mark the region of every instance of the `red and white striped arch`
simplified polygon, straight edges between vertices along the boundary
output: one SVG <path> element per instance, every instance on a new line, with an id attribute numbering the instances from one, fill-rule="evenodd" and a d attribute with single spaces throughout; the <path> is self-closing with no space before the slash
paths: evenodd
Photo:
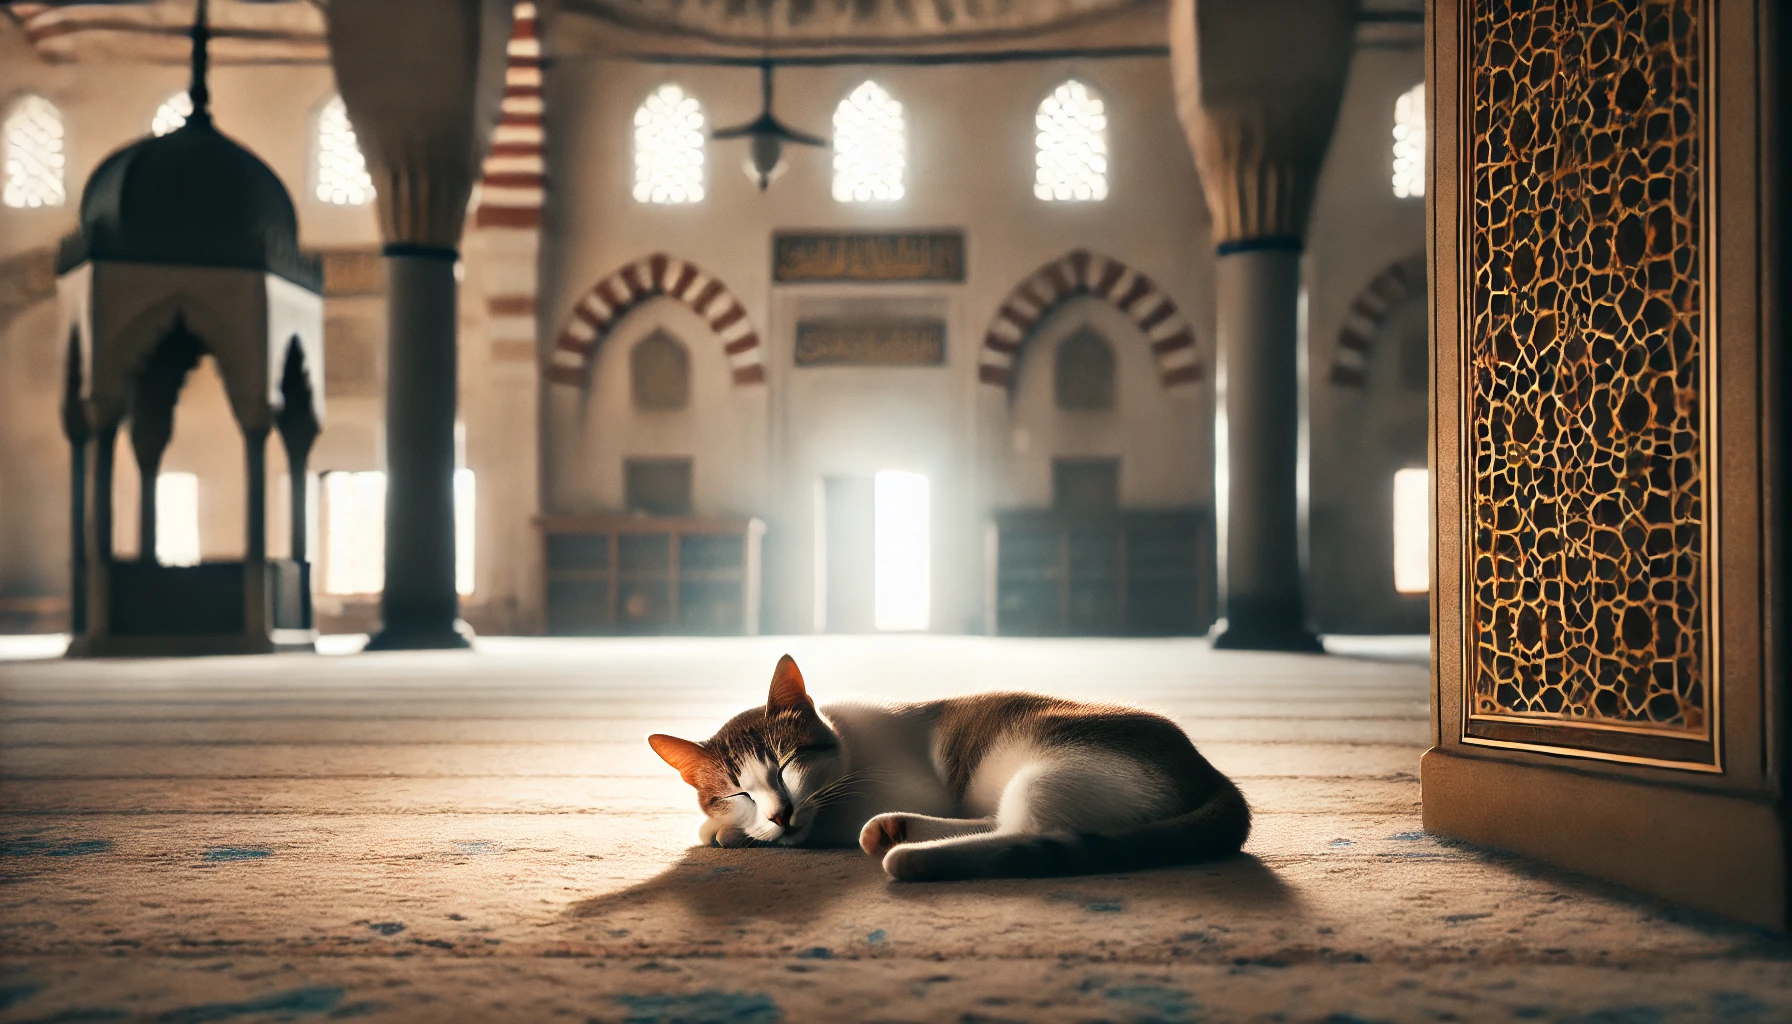
<path id="1" fill-rule="evenodd" d="M 1176 305 L 1148 276 L 1113 258 L 1079 249 L 1043 266 L 1013 289 L 1001 304 L 986 333 L 979 362 L 979 380 L 993 386 L 1012 388 L 1017 355 L 1055 308 L 1076 296 L 1088 295 L 1108 302 L 1132 319 L 1149 340 L 1157 364 L 1161 384 L 1167 388 L 1192 385 L 1202 379 L 1205 371 L 1198 354 L 1195 333 Z"/>
<path id="2" fill-rule="evenodd" d="M 744 306 L 725 284 L 693 263 L 658 252 L 628 264 L 596 283 L 574 306 L 556 340 L 549 371 L 553 382 L 583 388 L 596 349 L 616 323 L 629 311 L 652 298 L 664 296 L 683 303 L 704 319 L 720 340 L 736 385 L 762 384 L 765 380 L 762 345 Z"/>
<path id="3" fill-rule="evenodd" d="M 1421 252 L 1390 265 L 1374 278 L 1354 299 L 1340 331 L 1329 376 L 1334 384 L 1350 387 L 1363 387 L 1371 342 L 1393 309 L 1415 294 L 1424 295 L 1427 285 L 1426 255 Z"/>

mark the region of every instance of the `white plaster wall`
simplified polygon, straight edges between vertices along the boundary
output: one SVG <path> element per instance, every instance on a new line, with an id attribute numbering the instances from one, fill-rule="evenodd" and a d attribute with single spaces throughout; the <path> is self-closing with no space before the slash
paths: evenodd
<path id="1" fill-rule="evenodd" d="M 659 297 L 626 314 L 597 352 L 588 393 L 556 395 L 555 415 L 562 418 L 567 442 L 558 449 L 556 507 L 566 511 L 618 513 L 624 510 L 624 461 L 630 458 L 691 457 L 693 513 L 700 516 L 742 516 L 764 507 L 766 498 L 766 395 L 763 387 L 744 388 L 734 385 L 722 344 L 704 320 L 678 301 Z M 658 328 L 683 341 L 690 359 L 690 401 L 683 410 L 637 410 L 632 400 L 629 357 L 635 345 Z"/>
<path id="2" fill-rule="evenodd" d="M 1054 457 L 1117 457 L 1121 460 L 1120 499 L 1127 508 L 1162 508 L 1212 504 L 1212 393 L 1210 388 L 1164 388 L 1146 337 L 1129 318 L 1107 303 L 1084 296 L 1060 306 L 1021 354 L 998 502 L 1002 508 L 1048 507 L 1052 499 L 1052 461 Z M 1055 403 L 1054 368 L 1057 347 L 1085 323 L 1107 338 L 1116 356 L 1116 404 L 1113 410 L 1058 410 Z"/>
<path id="3" fill-rule="evenodd" d="M 1052 455 L 1121 454 L 1123 500 L 1139 506 L 1211 502 L 1212 261 L 1206 208 L 1173 106 L 1166 58 L 973 66 L 781 69 L 777 113 L 794 126 L 831 135 L 833 105 L 862 80 L 874 77 L 905 105 L 910 136 L 908 198 L 892 205 L 839 205 L 830 198 L 831 153 L 793 148 L 787 173 L 763 194 L 740 172 L 745 143 L 711 144 L 706 202 L 690 207 L 641 206 L 631 199 L 633 109 L 659 83 L 678 82 L 702 101 L 710 128 L 747 121 L 758 112 L 757 71 L 567 58 L 549 71 L 549 204 L 543 232 L 542 333 L 550 343 L 576 296 L 627 262 L 657 250 L 698 262 L 741 298 L 766 350 L 767 384 L 737 387 L 709 359 L 709 330 L 676 303 L 656 302 L 630 316 L 605 349 L 586 395 L 550 385 L 540 422 L 532 411 L 533 365 L 498 361 L 484 343 L 481 267 L 472 259 L 462 301 L 461 376 L 468 463 L 479 475 L 479 592 L 465 604 L 481 630 L 525 629 L 540 617 L 533 471 L 538 430 L 546 512 L 619 508 L 623 457 L 693 450 L 698 510 L 767 518 L 768 627 L 805 631 L 811 622 L 813 490 L 817 474 L 924 465 L 935 478 L 935 629 L 981 628 L 981 525 L 990 510 L 1048 503 Z M 1359 49 L 1318 196 L 1308 252 L 1313 490 L 1316 511 L 1363 460 L 1373 432 L 1353 429 L 1363 396 L 1337 394 L 1324 376 L 1349 301 L 1379 270 L 1423 246 L 1423 202 L 1393 199 L 1387 181 L 1393 99 L 1423 76 L 1419 50 Z M 0 325 L 0 594 L 66 593 L 66 453 L 56 421 L 62 362 L 53 301 Z M 1022 361 L 1015 396 L 976 381 L 978 346 L 1004 295 L 1043 264 L 1079 247 L 1107 254 L 1151 276 L 1194 325 L 1208 379 L 1178 398 L 1161 393 L 1131 325 L 1097 302 L 1075 302 L 1047 323 Z M 53 98 L 67 117 L 70 205 L 49 211 L 0 210 L 0 258 L 50 245 L 71 228 L 81 187 L 100 158 L 144 132 L 158 103 L 186 83 L 183 67 L 43 65 L 9 26 L 0 25 L 0 101 L 28 88 Z M 307 248 L 377 247 L 373 209 L 332 207 L 309 198 L 310 119 L 334 88 L 327 66 L 217 67 L 213 103 L 220 127 L 266 159 L 294 195 Z M 965 230 L 969 259 L 963 284 L 773 286 L 769 239 L 775 230 L 943 228 Z M 806 302 L 871 303 L 895 295 L 938 304 L 949 321 L 946 365 L 898 370 L 793 368 L 790 336 Z M 1103 204 L 1043 204 L 1032 196 L 1034 111 L 1041 97 L 1074 74 L 1108 100 L 1113 190 Z M 375 356 L 366 385 L 354 394 L 327 388 L 328 420 L 312 456 L 312 470 L 382 468 L 384 301 L 379 295 L 330 298 L 325 330 L 363 330 Z M 1050 411 L 1049 348 L 1086 317 L 1103 329 L 1120 355 L 1121 407 L 1111 422 Z M 695 402 L 688 416 L 640 423 L 622 400 L 626 346 L 663 322 L 692 347 Z M 204 494 L 241 494 L 241 435 L 197 405 L 182 407 L 168 467 L 198 467 Z M 1337 607 L 1378 584 L 1315 562 L 1316 608 Z M 241 522 L 221 506 L 204 531 L 240 551 Z M 270 487 L 270 552 L 284 552 L 284 503 Z M 120 461 L 119 520 L 135 514 Z M 284 454 L 273 444 L 269 472 L 284 474 Z M 1014 427 L 1027 430 L 1027 451 L 1014 451 Z"/>
<path id="4" fill-rule="evenodd" d="M 981 525 L 990 509 L 1034 499 L 979 470 L 980 461 L 1004 451 L 1012 428 L 1005 396 L 976 380 L 978 348 L 1003 296 L 1040 266 L 1080 247 L 1110 255 L 1151 276 L 1195 324 L 1203 360 L 1212 366 L 1211 261 L 1205 206 L 1174 111 L 1165 58 L 975 66 L 787 68 L 778 72 L 776 113 L 793 126 L 831 136 L 834 105 L 862 81 L 874 78 L 904 105 L 909 138 L 907 197 L 891 204 L 839 204 L 831 198 L 831 151 L 792 147 L 786 173 L 762 194 L 741 171 L 745 143 L 710 143 L 706 201 L 688 206 L 645 206 L 632 200 L 632 117 L 637 104 L 661 83 L 676 82 L 700 101 L 711 129 L 756 117 L 759 97 L 756 69 L 677 67 L 577 58 L 555 63 L 548 80 L 550 180 L 542 306 L 550 340 L 578 295 L 627 262 L 658 250 L 696 262 L 740 296 L 766 348 L 769 445 L 763 504 L 747 510 L 766 518 L 768 629 L 801 631 L 813 624 L 813 494 L 817 475 L 924 465 L 932 478 L 935 521 L 934 628 L 949 631 L 982 628 Z M 771 235 L 777 230 L 962 228 L 967 238 L 967 274 L 963 284 L 774 286 L 770 280 Z M 796 368 L 791 365 L 794 325 L 808 303 L 871 303 L 891 297 L 935 303 L 948 312 L 947 362 L 940 368 Z M 1109 105 L 1112 194 L 1105 203 L 1044 204 L 1033 196 L 1035 110 L 1051 89 L 1074 74 L 1100 92 Z M 546 458 L 549 507 L 570 509 L 610 485 L 582 479 L 620 472 L 565 455 L 587 444 L 583 434 L 553 417 Z M 752 493 L 745 481 L 718 488 L 725 493 Z M 760 471 L 745 460 L 732 470 L 743 477 Z"/>
<path id="5" fill-rule="evenodd" d="M 56 595 L 67 593 L 70 549 L 68 538 L 69 454 L 60 423 L 65 347 L 54 345 L 62 312 L 53 298 L 37 304 L 0 326 L 0 598 Z M 42 344 L 20 344 L 18 339 L 42 339 Z"/>
<path id="6" fill-rule="evenodd" d="M 1422 632 L 1426 627 L 1425 598 L 1396 595 L 1392 575 L 1392 476 L 1402 465 L 1424 465 L 1427 394 L 1377 386 L 1368 391 L 1339 386 L 1328 380 L 1340 330 L 1357 295 L 1387 267 L 1425 249 L 1425 203 L 1422 197 L 1397 198 L 1391 188 L 1393 113 L 1397 97 L 1424 79 L 1423 52 L 1416 44 L 1412 48 L 1358 47 L 1346 85 L 1338 125 L 1319 181 L 1305 262 L 1308 299 L 1307 391 L 1309 422 L 1309 603 L 1316 625 L 1324 632 Z M 1398 372 L 1392 353 L 1370 353 L 1370 383 Z"/>

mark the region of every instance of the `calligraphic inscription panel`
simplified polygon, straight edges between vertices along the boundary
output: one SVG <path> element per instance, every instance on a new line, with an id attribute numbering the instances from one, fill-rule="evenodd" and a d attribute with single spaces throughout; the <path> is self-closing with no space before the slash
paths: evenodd
<path id="1" fill-rule="evenodd" d="M 775 234 L 773 242 L 773 280 L 782 283 L 819 282 L 963 282 L 965 269 L 965 240 L 962 231 L 863 233 L 819 232 Z"/>
<path id="2" fill-rule="evenodd" d="M 1705 402 L 1701 222 L 1701 9 L 1698 0 L 1481 0 L 1469 6 L 1467 251 L 1466 449 L 1470 507 L 1466 607 L 1470 659 L 1465 676 L 1468 735 L 1495 736 L 1481 721 L 1529 727 L 1506 738 L 1652 756 L 1649 737 L 1709 741 L 1714 708 L 1705 650 L 1706 485 L 1701 419 Z"/>
<path id="3" fill-rule="evenodd" d="M 913 317 L 870 319 L 821 319 L 800 321 L 796 329 L 795 362 L 798 366 L 936 366 L 945 362 L 945 323 L 940 319 Z"/>

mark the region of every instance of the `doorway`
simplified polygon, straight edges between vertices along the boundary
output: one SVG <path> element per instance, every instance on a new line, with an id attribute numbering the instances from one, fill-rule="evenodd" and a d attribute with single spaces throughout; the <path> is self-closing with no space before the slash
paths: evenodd
<path id="1" fill-rule="evenodd" d="M 821 478 L 817 490 L 817 548 L 816 553 L 817 631 L 836 633 L 923 631 L 931 624 L 931 498 L 929 477 L 916 472 L 887 470 L 871 475 L 828 475 Z"/>

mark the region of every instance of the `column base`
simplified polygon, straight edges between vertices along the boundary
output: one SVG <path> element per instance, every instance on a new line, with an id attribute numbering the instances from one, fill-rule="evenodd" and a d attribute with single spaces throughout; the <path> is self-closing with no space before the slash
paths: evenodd
<path id="1" fill-rule="evenodd" d="M 1520 854 L 1639 889 L 1664 898 L 1783 932 L 1789 929 L 1786 866 L 1791 858 L 1782 808 L 1772 800 L 1744 794 L 1601 775 L 1592 762 L 1554 764 L 1507 762 L 1497 750 L 1481 755 L 1460 747 L 1450 750 L 1433 747 L 1420 761 L 1423 821 L 1426 832 Z"/>
<path id="2" fill-rule="evenodd" d="M 462 619 L 455 619 L 451 627 L 445 629 L 438 626 L 404 625 L 386 626 L 370 638 L 363 652 L 411 650 L 442 650 L 471 649 L 474 632 Z"/>
<path id="3" fill-rule="evenodd" d="M 1226 617 L 1216 624 L 1211 646 L 1218 650 L 1253 650 L 1310 653 L 1325 653 L 1319 636 L 1305 626 L 1304 601 L 1282 597 L 1257 597 L 1232 593 L 1225 598 Z"/>
<path id="4" fill-rule="evenodd" d="M 1233 624 L 1228 623 L 1214 635 L 1210 646 L 1216 650 L 1248 650 L 1322 654 L 1326 651 L 1318 635 L 1300 626 Z"/>

